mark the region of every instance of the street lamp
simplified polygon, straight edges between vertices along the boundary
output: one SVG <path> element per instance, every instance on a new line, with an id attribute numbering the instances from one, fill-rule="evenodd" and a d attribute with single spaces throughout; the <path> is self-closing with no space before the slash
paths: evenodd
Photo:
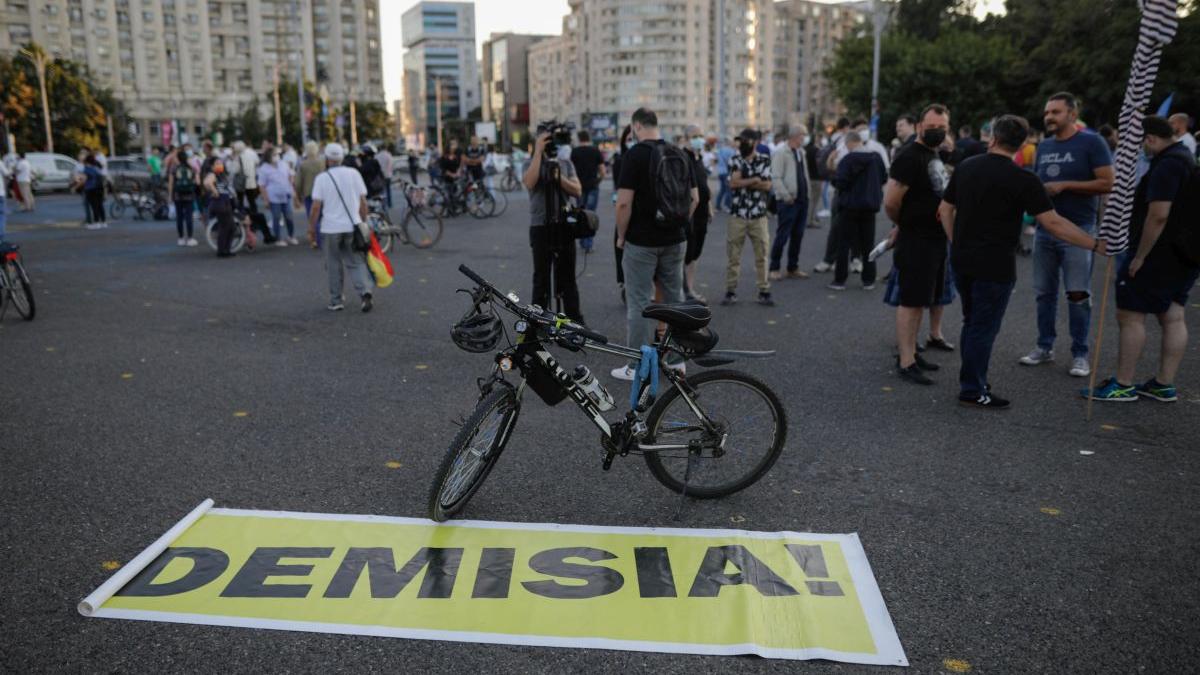
<path id="1" fill-rule="evenodd" d="M 27 58 L 34 65 L 39 81 L 47 147 L 48 152 L 53 153 L 54 149 L 52 136 L 45 76 L 46 67 L 49 61 L 44 51 L 39 48 L 33 49 L 20 48 L 18 54 Z"/>

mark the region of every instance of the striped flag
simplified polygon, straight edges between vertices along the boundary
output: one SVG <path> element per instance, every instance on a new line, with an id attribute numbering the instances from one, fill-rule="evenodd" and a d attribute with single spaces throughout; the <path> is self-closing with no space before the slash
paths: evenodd
<path id="1" fill-rule="evenodd" d="M 1129 230 L 1136 186 L 1136 169 L 1143 138 L 1142 124 L 1157 74 L 1162 50 L 1175 36 L 1177 25 L 1177 0 L 1138 0 L 1142 14 L 1137 45 L 1119 120 L 1119 143 L 1114 161 L 1115 167 L 1115 184 L 1099 228 L 1099 236 L 1108 242 L 1107 250 L 1111 254 L 1122 252 L 1129 247 Z"/>

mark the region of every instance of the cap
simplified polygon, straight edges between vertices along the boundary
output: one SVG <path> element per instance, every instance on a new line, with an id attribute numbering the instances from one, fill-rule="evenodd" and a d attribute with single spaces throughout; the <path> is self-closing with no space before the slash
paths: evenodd
<path id="1" fill-rule="evenodd" d="M 344 159 L 345 155 L 345 149 L 340 143 L 328 143 L 324 150 L 324 155 L 327 160 L 336 161 L 340 161 Z"/>

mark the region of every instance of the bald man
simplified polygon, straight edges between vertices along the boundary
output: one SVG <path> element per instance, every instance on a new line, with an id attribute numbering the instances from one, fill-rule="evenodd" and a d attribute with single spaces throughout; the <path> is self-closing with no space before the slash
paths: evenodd
<path id="1" fill-rule="evenodd" d="M 1174 134 L 1174 140 L 1183 143 L 1194 158 L 1197 153 L 1197 140 L 1189 132 L 1189 127 L 1190 119 L 1187 113 L 1177 113 L 1169 116 L 1168 121 Z"/>

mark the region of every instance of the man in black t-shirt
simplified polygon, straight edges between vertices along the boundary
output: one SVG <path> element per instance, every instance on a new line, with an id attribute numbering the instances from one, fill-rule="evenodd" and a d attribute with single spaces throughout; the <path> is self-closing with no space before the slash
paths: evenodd
<path id="1" fill-rule="evenodd" d="M 604 158 L 600 151 L 591 142 L 590 134 L 585 130 L 579 130 L 577 134 L 578 145 L 572 148 L 570 154 L 570 160 L 575 169 L 582 188 L 582 195 L 579 200 L 581 207 L 586 210 L 595 212 L 598 205 L 600 183 L 605 176 Z M 591 251 L 593 238 L 589 237 L 580 240 L 580 246 L 586 250 Z"/>
<path id="2" fill-rule="evenodd" d="M 929 385 L 933 383 L 922 371 L 938 370 L 938 366 L 924 360 L 916 351 L 916 342 L 924 308 L 934 308 L 944 289 L 947 239 L 937 216 L 938 207 L 949 177 L 937 151 L 945 141 L 950 128 L 949 110 L 940 104 L 932 104 L 922 113 L 917 128 L 917 140 L 899 153 L 892 165 L 884 201 L 885 212 L 897 226 L 893 231 L 895 251 L 894 262 L 899 284 L 896 323 L 898 350 L 898 372 L 904 379 L 917 384 Z"/>
<path id="3" fill-rule="evenodd" d="M 656 145 L 664 144 L 659 134 L 657 115 L 649 109 L 640 108 L 633 113 L 631 123 L 632 131 L 638 142 L 623 155 L 618 186 L 616 210 L 617 247 L 623 249 L 622 262 L 625 282 L 627 321 L 627 344 L 635 348 L 655 343 L 656 321 L 642 317 L 643 310 L 654 300 L 656 279 L 661 286 L 665 303 L 684 301 L 683 288 L 685 247 L 687 222 L 669 222 L 659 218 L 652 156 Z M 611 371 L 614 378 L 629 381 L 634 379 L 636 362 Z M 689 219 L 699 202 L 698 187 L 692 186 Z"/>
<path id="4" fill-rule="evenodd" d="M 474 181 L 482 181 L 485 174 L 483 164 L 487 154 L 487 146 L 481 142 L 478 136 L 471 136 L 470 142 L 463 159 L 463 163 L 466 167 L 469 175 Z"/>
<path id="5" fill-rule="evenodd" d="M 1161 117 L 1151 116 L 1143 121 L 1145 149 L 1152 158 L 1150 168 L 1137 187 L 1130 233 L 1130 248 L 1121 261 L 1116 282 L 1117 317 L 1120 331 L 1117 373 L 1090 394 L 1097 400 L 1123 401 L 1143 397 L 1168 402 L 1178 400 L 1174 381 L 1187 347 L 1187 328 L 1184 315 L 1189 293 L 1196 283 L 1200 270 L 1181 256 L 1176 244 L 1182 227 L 1200 227 L 1198 222 L 1183 222 L 1183 212 L 1174 210 L 1188 189 L 1195 163 L 1192 154 L 1183 143 L 1174 139 L 1170 123 Z M 1162 343 L 1158 369 L 1154 377 L 1144 384 L 1134 385 L 1133 378 L 1146 339 L 1145 320 L 1150 313 L 1156 316 L 1162 330 Z"/>
<path id="6" fill-rule="evenodd" d="M 1021 233 L 1024 212 L 1033 215 L 1048 233 L 1066 242 L 1104 254 L 1104 242 L 1094 238 L 1058 214 L 1037 176 L 1018 167 L 1012 159 L 1028 136 L 1028 123 L 1015 115 L 1003 115 L 995 120 L 987 153 L 965 160 L 951 177 L 939 207 L 939 216 L 945 232 L 952 242 L 951 253 L 956 285 L 962 300 L 963 322 L 961 335 L 960 404 L 968 406 L 992 409 L 1005 409 L 1010 402 L 993 394 L 988 378 L 988 367 L 993 346 L 1016 281 L 1016 252 Z"/>
<path id="7" fill-rule="evenodd" d="M 458 140 L 452 140 L 446 153 L 442 155 L 438 161 L 441 172 L 441 177 L 444 183 L 453 191 L 453 187 L 460 176 L 463 159 L 463 153 L 458 144 Z"/>

